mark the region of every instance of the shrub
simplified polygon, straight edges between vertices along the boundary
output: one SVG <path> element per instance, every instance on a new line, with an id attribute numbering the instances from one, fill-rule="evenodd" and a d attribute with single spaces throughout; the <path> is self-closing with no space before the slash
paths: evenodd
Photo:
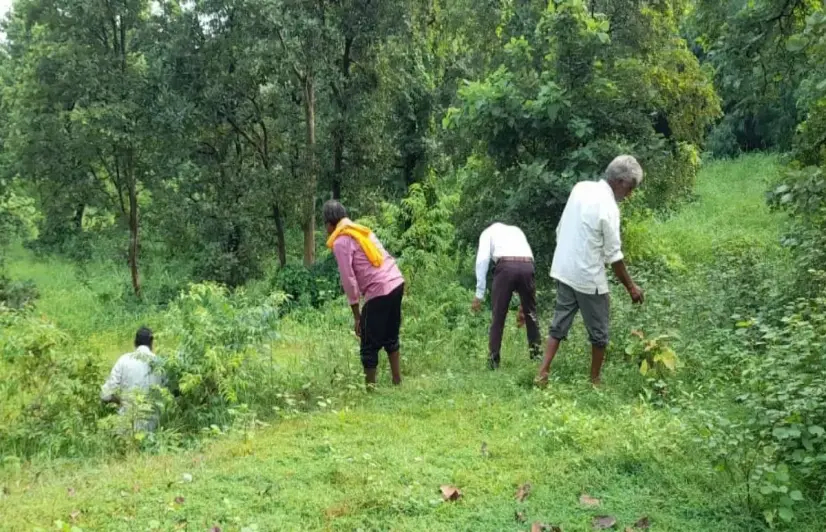
<path id="1" fill-rule="evenodd" d="M 706 151 L 711 157 L 719 159 L 732 158 L 741 154 L 741 148 L 731 120 L 729 119 L 724 119 L 712 128 L 706 140 Z"/>
<path id="2" fill-rule="evenodd" d="M 272 379 L 275 367 L 267 349 L 269 343 L 277 338 L 277 324 L 285 295 L 274 293 L 261 304 L 254 305 L 244 297 L 243 291 L 232 295 L 222 286 L 211 283 L 194 284 L 171 306 L 167 320 L 169 333 L 178 340 L 178 348 L 164 360 L 163 369 L 168 379 L 169 387 L 179 396 L 167 408 L 166 421 L 191 430 L 213 425 L 224 426 L 231 424 L 230 410 L 243 404 L 261 405 L 266 403 L 265 398 L 276 393 Z"/>
<path id="3" fill-rule="evenodd" d="M 0 408 L 0 447 L 6 453 L 26 457 L 37 454 L 46 454 L 50 456 L 82 456 L 107 447 L 107 439 L 97 437 L 96 421 L 104 414 L 99 398 L 101 368 L 96 356 L 65 348 L 69 338 L 51 323 L 24 311 L 0 311 L 0 366 L 3 376 L 0 386 L 0 394 L 4 399 Z"/>
<path id="4" fill-rule="evenodd" d="M 21 309 L 30 305 L 40 296 L 35 284 L 31 281 L 13 281 L 0 273 L 0 304 L 12 309 Z"/>
<path id="5" fill-rule="evenodd" d="M 271 289 L 284 293 L 289 299 L 285 308 L 301 308 L 312 307 L 317 308 L 341 295 L 342 291 L 340 287 L 337 267 L 335 259 L 332 254 L 326 254 L 309 268 L 302 265 L 290 264 L 280 269 L 270 282 Z"/>
<path id="6" fill-rule="evenodd" d="M 743 413 L 742 419 L 717 419 L 713 430 L 706 431 L 705 435 L 718 461 L 718 467 L 740 478 L 747 486 L 750 501 L 760 505 L 769 523 L 778 518 L 789 522 L 794 516 L 794 504 L 806 497 L 816 500 L 823 498 L 823 486 L 826 481 L 826 389 L 822 377 L 822 369 L 826 363 L 826 293 L 822 288 L 826 274 L 821 273 L 819 292 L 811 297 L 794 300 L 782 307 L 781 317 L 755 318 L 738 322 L 740 349 L 735 361 L 742 366 L 740 387 L 743 391 L 737 398 Z M 755 347 L 763 351 L 756 355 Z"/>

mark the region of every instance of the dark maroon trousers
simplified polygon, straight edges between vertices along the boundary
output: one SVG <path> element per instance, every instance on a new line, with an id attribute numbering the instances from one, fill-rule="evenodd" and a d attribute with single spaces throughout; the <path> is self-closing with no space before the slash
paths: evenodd
<path id="1" fill-rule="evenodd" d="M 541 340 L 538 323 L 536 305 L 535 267 L 533 261 L 528 259 L 502 258 L 497 261 L 494 271 L 492 290 L 492 320 L 489 338 L 489 352 L 491 360 L 499 362 L 504 327 L 513 293 L 518 293 L 524 313 L 530 354 L 533 359 L 541 356 Z"/>

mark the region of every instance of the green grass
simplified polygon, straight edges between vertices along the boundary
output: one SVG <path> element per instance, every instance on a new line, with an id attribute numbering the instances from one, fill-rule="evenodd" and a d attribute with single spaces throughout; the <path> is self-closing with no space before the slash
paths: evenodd
<path id="1" fill-rule="evenodd" d="M 156 521 L 165 531 L 184 521 L 191 529 L 203 530 L 217 523 L 229 531 L 255 524 L 262 530 L 480 530 L 515 530 L 529 527 L 514 520 L 515 511 L 523 512 L 527 520 L 563 524 L 566 530 L 589 530 L 594 514 L 611 514 L 627 526 L 646 514 L 659 530 L 710 530 L 708 523 L 727 522 L 732 530 L 747 530 L 748 520 L 730 518 L 736 498 L 707 468 L 692 467 L 703 458 L 692 450 L 680 421 L 660 411 L 612 400 L 610 388 L 599 393 L 581 384 L 560 385 L 550 392 L 527 391 L 504 372 L 500 374 L 473 372 L 454 379 L 446 376 L 409 380 L 401 390 L 384 389 L 347 410 L 296 417 L 260 433 L 250 443 L 242 439 L 222 440 L 202 452 L 160 457 L 136 456 L 91 467 L 39 472 L 28 470 L 7 480 L 12 493 L 7 498 L 4 520 L 25 528 L 44 526 L 79 509 L 78 525 L 93 529 L 124 530 L 145 529 Z M 465 493 L 457 503 L 441 503 L 438 489 L 441 484 L 455 484 Z M 603 500 L 599 510 L 580 507 L 577 499 L 584 492 Z M 513 498 L 518 486 L 529 481 L 534 489 L 523 504 Z M 182 482 L 186 473 L 193 475 L 193 483 Z M 174 504 L 175 497 L 184 497 L 184 504 Z"/>
<path id="2" fill-rule="evenodd" d="M 440 344 L 409 341 L 404 352 L 405 385 L 391 388 L 384 366 L 376 394 L 330 388 L 329 406 L 272 420 L 254 433 L 233 433 L 207 442 L 198 450 L 157 455 L 139 454 L 84 461 L 35 461 L 21 467 L 10 461 L 0 472 L 0 530 L 53 529 L 57 520 L 88 530 L 206 530 L 216 525 L 225 530 L 455 530 L 528 530 L 534 521 L 560 525 L 568 532 L 590 530 L 594 515 L 615 515 L 619 531 L 648 515 L 654 531 L 747 531 L 763 529 L 760 520 L 745 510 L 743 487 L 713 471 L 705 450 L 696 442 L 695 413 L 707 405 L 686 400 L 684 409 L 657 408 L 639 398 L 640 376 L 618 356 L 608 359 L 602 388 L 596 391 L 586 384 L 589 360 L 580 325 L 554 364 L 550 388 L 542 391 L 530 387 L 536 366 L 527 359 L 523 332 L 508 324 L 501 372 L 484 370 L 484 351 L 456 347 L 448 334 Z M 763 192 L 776 167 L 774 158 L 753 156 L 733 162 L 712 163 L 701 172 L 698 185 L 699 200 L 668 220 L 653 224 L 652 234 L 673 244 L 689 266 L 709 259 L 718 244 L 745 237 L 774 250 L 780 233 L 779 219 L 764 207 Z M 77 340 L 99 346 L 108 360 L 123 351 L 136 322 L 153 316 L 128 313 L 95 317 L 101 291 L 122 274 L 104 271 L 87 292 L 79 287 L 75 269 L 57 260 L 41 263 L 19 249 L 11 264 L 15 276 L 35 279 L 43 294 L 38 308 L 78 336 L 88 334 L 91 322 L 102 329 Z M 358 372 L 357 347 L 343 306 L 329 316 L 290 317 L 283 322 L 274 356 L 285 365 L 315 367 L 323 375 L 333 352 L 350 353 L 353 374 Z M 801 509 L 793 530 L 822 530 L 823 511 L 812 505 Z M 442 502 L 438 491 L 441 484 L 454 484 L 465 494 L 458 502 Z M 634 321 L 619 293 L 614 303 L 619 325 Z M 583 492 L 602 500 L 599 508 L 582 507 L 577 500 Z M 533 485 L 528 499 L 519 503 L 513 495 L 524 482 Z M 406 316 L 407 329 L 428 327 L 424 316 Z M 705 327 L 695 319 L 693 334 Z M 656 285 L 648 293 L 656 301 Z"/>
<path id="3" fill-rule="evenodd" d="M 765 200 L 765 194 L 770 184 L 776 180 L 780 164 L 775 156 L 759 154 L 745 156 L 735 161 L 714 161 L 707 164 L 700 173 L 696 191 L 698 200 L 663 223 L 652 225 L 651 234 L 669 243 L 686 262 L 695 263 L 709 260 L 714 252 L 715 246 L 735 239 L 747 239 L 779 252 L 778 244 L 782 230 L 778 215 L 770 212 Z"/>

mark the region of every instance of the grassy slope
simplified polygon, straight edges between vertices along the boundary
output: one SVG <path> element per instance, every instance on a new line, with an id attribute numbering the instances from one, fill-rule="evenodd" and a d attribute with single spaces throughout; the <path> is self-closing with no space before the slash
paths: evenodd
<path id="1" fill-rule="evenodd" d="M 610 513 L 625 527 L 644 515 L 650 516 L 653 530 L 755 530 L 760 525 L 743 514 L 738 488 L 712 472 L 680 416 L 644 405 L 622 385 L 634 372 L 613 360 L 606 368 L 604 389 L 594 391 L 584 384 L 588 360 L 579 344 L 572 341 L 554 369 L 554 385 L 545 393 L 528 387 L 534 366 L 524 359 L 522 333 L 509 329 L 503 371 L 493 374 L 481 369 L 481 355 L 457 352 L 447 356 L 467 358 L 469 364 L 457 371 L 409 377 L 401 390 L 384 386 L 373 396 L 356 395 L 348 402 L 335 402 L 336 411 L 302 414 L 258 432 L 252 440 L 231 436 L 207 445 L 203 451 L 162 456 L 131 456 L 105 463 L 36 465 L 0 472 L 0 482 L 10 493 L 0 499 L 0 528 L 21 529 L 47 526 L 76 512 L 76 525 L 85 529 L 134 530 L 184 528 L 201 531 L 218 523 L 225 531 L 257 526 L 259 530 L 527 530 L 531 521 L 561 524 L 566 531 L 590 530 L 593 515 Z M 679 248 L 689 263 L 711 253 L 715 241 L 741 235 L 769 244 L 778 239 L 777 221 L 763 208 L 763 179 L 772 175 L 774 160 L 751 156 L 735 163 L 717 163 L 705 168 L 699 183 L 700 201 L 652 230 L 657 235 L 680 242 Z M 68 317 L 72 313 L 61 305 L 75 292 L 53 295 L 52 288 L 66 290 L 71 281 L 45 284 L 57 265 L 48 265 L 36 277 L 46 296 L 41 310 Z M 441 483 L 454 483 L 465 492 L 459 503 L 440 503 L 437 489 Z M 601 509 L 585 509 L 576 502 L 582 492 L 602 499 Z M 526 481 L 534 487 L 524 504 L 514 501 L 514 491 Z M 282 349 L 291 354 L 301 349 L 301 337 L 291 333 Z M 516 511 L 523 513 L 528 523 L 516 522 Z M 818 529 L 799 522 L 796 530 Z M 193 476 L 192 483 L 181 481 L 185 472 Z"/>

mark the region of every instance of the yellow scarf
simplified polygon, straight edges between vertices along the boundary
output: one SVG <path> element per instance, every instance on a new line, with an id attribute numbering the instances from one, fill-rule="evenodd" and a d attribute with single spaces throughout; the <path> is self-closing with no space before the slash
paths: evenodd
<path id="1" fill-rule="evenodd" d="M 375 267 L 380 267 L 383 263 L 384 259 L 383 254 L 377 245 L 371 239 L 372 231 L 363 225 L 357 224 L 346 218 L 340 221 L 335 230 L 329 237 L 326 243 L 327 247 L 332 250 L 335 240 L 342 235 L 351 236 L 362 248 L 371 264 Z"/>

